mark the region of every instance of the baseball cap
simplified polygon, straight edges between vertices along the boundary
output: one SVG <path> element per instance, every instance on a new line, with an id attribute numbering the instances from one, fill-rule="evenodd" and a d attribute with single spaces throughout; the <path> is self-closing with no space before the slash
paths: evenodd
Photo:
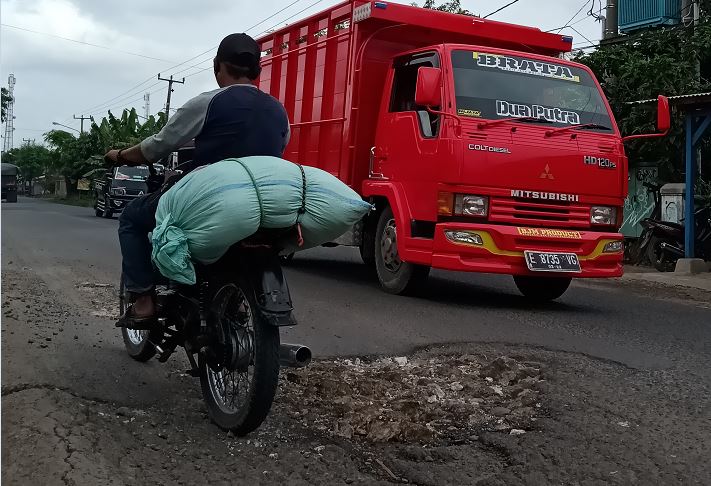
<path id="1" fill-rule="evenodd" d="M 244 33 L 234 33 L 225 37 L 221 42 L 218 48 L 216 56 L 217 61 L 222 62 L 226 62 L 240 66 L 249 67 L 259 62 L 261 55 L 261 50 L 255 39 Z"/>

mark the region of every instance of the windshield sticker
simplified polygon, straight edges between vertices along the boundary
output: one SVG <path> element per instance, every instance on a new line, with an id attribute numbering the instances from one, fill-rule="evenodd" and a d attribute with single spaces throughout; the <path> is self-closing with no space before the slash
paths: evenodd
<path id="1" fill-rule="evenodd" d="M 566 66 L 527 59 L 510 57 L 506 56 L 474 52 L 473 57 L 477 62 L 478 66 L 482 67 L 500 69 L 500 70 L 545 77 L 576 82 L 580 82 L 580 77 L 573 74 L 572 70 Z"/>
<path id="2" fill-rule="evenodd" d="M 526 104 L 512 103 L 500 100 L 496 100 L 496 115 L 503 117 L 512 117 L 517 118 L 522 117 L 543 118 L 551 122 L 575 125 L 580 124 L 580 115 L 575 112 L 553 107 L 549 107 L 535 104 L 531 105 Z"/>
<path id="3" fill-rule="evenodd" d="M 463 109 L 457 109 L 457 114 L 461 116 L 471 117 L 475 117 L 477 118 L 481 117 L 481 111 L 477 110 Z"/>

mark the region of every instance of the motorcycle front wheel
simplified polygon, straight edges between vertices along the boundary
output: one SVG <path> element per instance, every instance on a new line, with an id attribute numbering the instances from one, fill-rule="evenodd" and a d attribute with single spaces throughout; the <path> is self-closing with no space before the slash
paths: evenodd
<path id="1" fill-rule="evenodd" d="M 268 415 L 277 389 L 279 369 L 279 330 L 265 321 L 258 310 L 250 288 L 246 285 L 233 282 L 222 286 L 213 299 L 212 314 L 220 342 L 215 347 L 215 356 L 208 358 L 202 352 L 198 359 L 202 392 L 211 420 L 221 428 L 242 436 L 258 428 Z"/>
<path id="2" fill-rule="evenodd" d="M 674 246 L 674 241 L 653 236 L 649 244 L 649 257 L 655 268 L 661 272 L 670 272 L 675 270 L 676 260 L 672 257 L 670 257 L 669 252 L 665 251 L 661 243 L 666 243 Z"/>
<path id="3" fill-rule="evenodd" d="M 152 358 L 157 353 L 153 343 L 161 343 L 163 336 L 161 331 L 136 330 L 124 328 L 121 328 L 122 336 L 127 353 L 134 359 L 140 362 L 145 362 Z M 121 279 L 119 295 L 119 315 L 123 315 L 129 304 L 129 299 L 124 284 L 123 276 Z"/>

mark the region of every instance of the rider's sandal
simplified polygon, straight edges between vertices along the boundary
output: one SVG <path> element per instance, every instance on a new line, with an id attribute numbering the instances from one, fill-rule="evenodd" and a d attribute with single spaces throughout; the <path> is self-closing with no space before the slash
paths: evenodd
<path id="1" fill-rule="evenodd" d="M 157 316 L 153 315 L 144 317 L 137 317 L 133 315 L 133 307 L 129 306 L 126 311 L 115 324 L 116 327 L 138 330 L 152 330 L 157 324 Z"/>

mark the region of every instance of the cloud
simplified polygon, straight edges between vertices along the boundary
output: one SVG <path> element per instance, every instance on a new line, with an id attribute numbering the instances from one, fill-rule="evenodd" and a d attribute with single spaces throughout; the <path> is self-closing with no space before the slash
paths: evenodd
<path id="1" fill-rule="evenodd" d="M 205 59 L 205 63 L 176 75 L 188 76 L 185 85 L 176 85 L 172 103 L 176 108 L 197 93 L 215 88 L 214 79 L 210 70 L 194 74 L 204 67 L 210 67 L 211 51 L 186 65 L 170 70 L 172 64 L 140 58 L 120 52 L 81 45 L 51 37 L 4 28 L 0 32 L 0 83 L 5 85 L 9 72 L 16 75 L 16 126 L 33 130 L 24 135 L 16 132 L 15 143 L 31 133 L 36 136 L 37 130 L 50 129 L 52 120 L 79 127 L 71 116 L 89 108 L 98 116 L 105 114 L 108 106 L 119 112 L 125 105 L 141 109 L 143 93 L 155 91 L 151 98 L 152 113 L 162 109 L 168 85 L 155 79 L 158 72 L 169 75 Z M 172 61 L 181 62 L 217 45 L 224 35 L 242 31 L 272 15 L 296 0 L 262 0 L 258 2 L 214 0 L 13 0 L 0 0 L 3 23 Z M 564 24 L 580 6 L 579 0 L 523 0 L 497 14 L 493 19 L 550 29 Z M 276 25 L 281 27 L 289 16 L 313 4 L 317 0 L 301 0 L 249 33 L 256 35 Z M 485 15 L 505 2 L 478 2 L 463 0 L 463 7 Z M 574 26 L 593 41 L 599 38 L 599 25 L 590 19 Z M 340 2 L 340 0 L 324 0 L 289 23 Z M 110 104 L 95 108 L 149 78 L 148 82 Z"/>

